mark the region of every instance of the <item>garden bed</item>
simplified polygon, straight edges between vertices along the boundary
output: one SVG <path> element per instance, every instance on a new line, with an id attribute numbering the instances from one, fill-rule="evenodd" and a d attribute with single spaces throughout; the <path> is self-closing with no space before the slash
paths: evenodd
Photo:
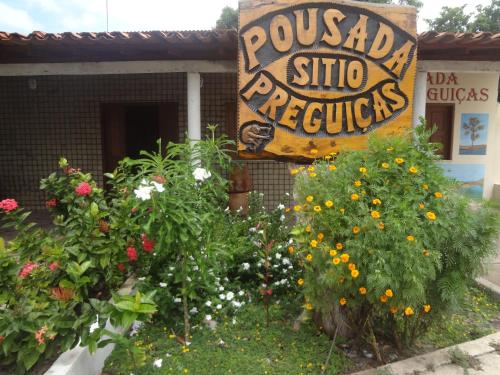
<path id="1" fill-rule="evenodd" d="M 234 325 L 231 319 L 219 324 L 215 332 L 205 327 L 193 333 L 193 341 L 188 352 L 183 352 L 183 348 L 171 334 L 170 328 L 158 323 L 146 325 L 132 339 L 136 345 L 146 349 L 147 356 L 142 367 L 134 369 L 132 364 L 124 359 L 123 353 L 117 350 L 108 358 L 103 375 L 116 375 L 134 373 L 135 375 L 168 373 L 177 374 L 184 372 L 191 374 L 319 374 L 327 358 L 331 342 L 326 335 L 319 334 L 311 322 L 304 322 L 299 331 L 293 331 L 293 323 L 300 312 L 287 306 L 274 305 L 271 309 L 271 323 L 269 328 L 265 328 L 265 313 L 262 304 L 254 303 L 244 308 L 237 317 Z M 463 306 L 455 314 L 436 317 L 427 333 L 419 339 L 414 349 L 404 353 L 398 353 L 392 346 L 383 346 L 384 351 L 390 361 L 396 361 L 485 336 L 500 329 L 500 303 L 486 292 L 474 287 L 469 287 Z M 337 340 L 337 347 L 334 351 L 325 374 L 346 374 L 378 366 L 370 349 L 354 350 L 347 341 Z M 162 358 L 162 367 L 155 367 L 154 362 Z"/>

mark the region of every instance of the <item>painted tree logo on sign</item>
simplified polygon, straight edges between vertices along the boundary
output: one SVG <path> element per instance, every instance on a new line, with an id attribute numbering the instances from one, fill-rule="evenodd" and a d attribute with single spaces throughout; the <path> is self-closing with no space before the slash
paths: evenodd
<path id="1" fill-rule="evenodd" d="M 310 157 L 310 149 L 317 148 L 320 156 L 341 149 L 359 149 L 365 146 L 367 134 L 374 131 L 386 136 L 399 133 L 411 126 L 413 91 L 416 61 L 415 9 L 410 7 L 369 5 L 344 1 L 295 1 L 291 3 L 267 0 L 240 1 L 239 62 L 239 142 L 238 149 L 242 157 Z"/>

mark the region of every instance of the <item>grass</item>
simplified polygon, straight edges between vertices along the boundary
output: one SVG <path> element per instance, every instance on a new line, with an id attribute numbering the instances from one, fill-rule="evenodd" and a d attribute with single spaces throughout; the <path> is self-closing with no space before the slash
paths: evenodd
<path id="1" fill-rule="evenodd" d="M 158 324 L 152 324 L 144 327 L 133 339 L 136 345 L 146 349 L 147 359 L 141 369 L 133 369 L 132 365 L 121 351 L 115 350 L 108 360 L 103 374 L 123 375 L 166 374 L 180 374 L 184 373 L 204 375 L 213 374 L 243 374 L 247 375 L 258 374 L 319 374 L 328 355 L 331 343 L 327 336 L 318 334 L 312 324 L 305 323 L 297 333 L 292 329 L 293 321 L 297 315 L 289 313 L 286 308 L 276 305 L 271 308 L 271 326 L 266 329 L 264 310 L 261 305 L 251 304 L 245 307 L 237 317 L 236 325 L 230 321 L 218 325 L 214 332 L 206 328 L 194 332 L 189 352 L 183 353 L 182 348 L 175 339 L 169 337 L 169 328 Z M 349 360 L 342 354 L 334 351 L 324 374 L 340 374 L 349 367 Z M 163 358 L 162 368 L 154 368 L 153 361 Z"/>
<path id="2" fill-rule="evenodd" d="M 218 325 L 216 332 L 205 328 L 194 331 L 192 342 L 189 352 L 183 353 L 182 348 L 170 334 L 169 328 L 156 323 L 145 326 L 132 340 L 137 347 L 146 350 L 144 365 L 135 370 L 128 356 L 119 350 L 115 350 L 107 362 L 104 374 L 112 375 L 179 374 L 198 374 L 202 375 L 243 374 L 247 375 L 260 374 L 319 374 L 327 357 L 331 342 L 326 336 L 318 333 L 312 323 L 305 322 L 297 333 L 292 328 L 293 322 L 298 315 L 298 311 L 275 304 L 271 309 L 271 324 L 269 328 L 265 328 L 265 314 L 261 304 L 248 304 L 238 316 L 236 324 L 232 324 L 230 319 L 225 323 Z M 484 291 L 472 286 L 465 296 L 464 304 L 454 313 L 436 317 L 426 333 L 419 341 L 412 353 L 416 355 L 432 350 L 479 338 L 495 331 L 495 323 L 500 325 L 500 303 Z M 356 367 L 343 352 L 334 350 L 329 366 L 324 374 L 342 374 Z M 163 359 L 162 368 L 153 367 L 153 360 Z"/>
<path id="3" fill-rule="evenodd" d="M 436 348 L 441 348 L 476 339 L 494 332 L 499 328 L 500 318 L 500 301 L 496 300 L 486 292 L 476 287 L 470 287 L 465 296 L 463 305 L 453 314 L 446 314 L 436 318 L 426 333 L 421 339 L 419 344 Z M 497 327 L 494 324 L 496 319 Z"/>

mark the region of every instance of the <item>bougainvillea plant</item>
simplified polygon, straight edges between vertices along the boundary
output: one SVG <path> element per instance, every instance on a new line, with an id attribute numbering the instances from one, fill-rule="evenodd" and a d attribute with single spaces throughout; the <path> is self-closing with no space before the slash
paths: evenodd
<path id="1" fill-rule="evenodd" d="M 378 139 L 371 137 L 366 151 L 343 152 L 339 155 L 332 154 L 308 167 L 301 167 L 290 171 L 296 176 L 295 191 L 297 224 L 293 231 L 305 264 L 303 283 L 306 308 L 321 316 L 320 325 L 331 332 L 338 327 L 340 334 L 364 339 L 373 345 L 377 356 L 381 359 L 376 343 L 376 335 L 393 338 L 399 347 L 410 345 L 426 326 L 433 313 L 456 305 L 464 294 L 467 283 L 481 271 L 481 260 L 493 252 L 497 229 L 496 215 L 478 203 L 478 208 L 472 208 L 469 201 L 457 192 L 457 186 L 444 175 L 435 155 L 436 145 L 428 142 L 429 134 L 422 125 L 406 137 Z"/>

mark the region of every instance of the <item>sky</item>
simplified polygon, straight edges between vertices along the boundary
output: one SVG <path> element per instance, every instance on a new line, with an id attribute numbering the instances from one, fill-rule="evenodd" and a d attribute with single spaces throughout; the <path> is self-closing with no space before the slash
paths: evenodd
<path id="1" fill-rule="evenodd" d="M 185 30 L 203 30 L 213 28 L 222 8 L 227 5 L 236 8 L 239 0 L 108 0 L 109 31 Z M 0 31 L 27 33 L 36 30 L 51 32 L 76 31 L 106 31 L 106 0 L 0 0 Z M 468 4 L 466 9 L 471 13 L 477 4 L 488 5 L 492 0 L 423 0 L 424 6 L 420 13 L 418 23 L 418 32 L 424 32 L 427 28 L 424 19 L 435 18 L 439 13 L 442 6 L 456 6 Z"/>

